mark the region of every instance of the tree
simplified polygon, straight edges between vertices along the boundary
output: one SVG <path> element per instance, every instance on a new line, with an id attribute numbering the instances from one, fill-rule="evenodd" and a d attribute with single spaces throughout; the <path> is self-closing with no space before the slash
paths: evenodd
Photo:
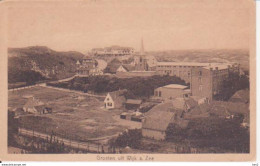
<path id="1" fill-rule="evenodd" d="M 220 90 L 220 93 L 214 96 L 214 99 L 217 100 L 221 100 L 225 101 L 229 100 L 230 97 L 234 95 L 236 91 L 244 89 L 249 89 L 250 86 L 249 79 L 246 75 L 240 75 L 237 73 L 230 73 L 229 78 L 226 80 L 224 80 L 222 86 Z"/>
<path id="2" fill-rule="evenodd" d="M 126 131 L 125 131 L 121 134 L 113 141 L 110 142 L 110 146 L 112 147 L 116 146 L 117 147 L 124 147 L 128 146 L 132 148 L 138 148 L 140 145 L 141 140 L 142 136 L 141 131 L 140 129 L 134 129 Z"/>

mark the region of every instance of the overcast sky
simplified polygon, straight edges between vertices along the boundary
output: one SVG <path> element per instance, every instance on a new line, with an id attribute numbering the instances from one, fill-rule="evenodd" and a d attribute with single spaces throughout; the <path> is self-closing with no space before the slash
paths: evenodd
<path id="1" fill-rule="evenodd" d="M 67 51 L 72 50 L 84 52 L 96 47 L 104 47 L 112 45 L 117 45 L 133 47 L 139 51 L 142 37 L 144 41 L 144 46 L 146 51 L 166 50 L 193 49 L 219 49 L 232 48 L 247 49 L 249 40 L 249 13 L 247 0 L 145 0 L 141 1 L 133 0 L 107 1 L 93 0 L 82 2 L 70 2 L 64 3 L 60 2 L 14 3 L 10 3 L 8 23 L 8 43 L 9 47 L 21 47 L 39 45 L 43 45 L 59 51 Z"/>

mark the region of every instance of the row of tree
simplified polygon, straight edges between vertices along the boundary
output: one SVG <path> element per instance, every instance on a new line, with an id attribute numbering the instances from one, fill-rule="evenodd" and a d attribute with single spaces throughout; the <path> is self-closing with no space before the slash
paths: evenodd
<path id="1" fill-rule="evenodd" d="M 126 89 L 129 91 L 129 95 L 131 96 L 142 97 L 149 97 L 153 95 L 155 89 L 161 86 L 163 86 L 169 84 L 177 84 L 186 85 L 185 82 L 178 77 L 172 76 L 161 76 L 155 75 L 157 76 L 145 77 L 121 78 L 106 76 L 101 76 L 79 77 L 75 78 L 72 80 L 67 82 L 57 83 L 50 83 L 47 85 L 53 86 L 83 91 L 86 92 L 103 93 L 114 91 L 121 89 Z"/>

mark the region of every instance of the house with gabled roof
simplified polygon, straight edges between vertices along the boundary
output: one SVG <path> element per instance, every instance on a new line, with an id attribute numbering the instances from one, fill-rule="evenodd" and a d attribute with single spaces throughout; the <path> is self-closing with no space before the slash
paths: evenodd
<path id="1" fill-rule="evenodd" d="M 129 64 L 123 64 L 119 66 L 117 70 L 117 72 L 128 72 L 133 71 L 135 67 Z"/>
<path id="2" fill-rule="evenodd" d="M 36 97 L 32 97 L 28 99 L 28 100 L 23 107 L 24 112 L 33 113 L 43 114 L 47 113 L 51 113 L 52 111 L 52 109 L 51 108 L 46 106 L 45 103 L 44 103 L 38 99 L 34 98 Z"/>
<path id="3" fill-rule="evenodd" d="M 120 90 L 111 92 L 108 92 L 107 96 L 105 97 L 104 104 L 104 108 L 107 109 L 111 109 L 118 108 L 122 107 L 126 100 L 125 94 L 127 91 L 125 88 L 124 90 Z"/>

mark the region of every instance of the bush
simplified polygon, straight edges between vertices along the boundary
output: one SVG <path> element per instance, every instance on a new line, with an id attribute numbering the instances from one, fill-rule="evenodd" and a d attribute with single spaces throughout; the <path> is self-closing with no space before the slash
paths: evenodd
<path id="1" fill-rule="evenodd" d="M 140 129 L 134 129 L 126 131 L 121 134 L 114 140 L 110 142 L 110 146 L 113 147 L 124 147 L 128 146 L 132 148 L 138 148 L 140 146 L 141 142 L 142 134 Z"/>

